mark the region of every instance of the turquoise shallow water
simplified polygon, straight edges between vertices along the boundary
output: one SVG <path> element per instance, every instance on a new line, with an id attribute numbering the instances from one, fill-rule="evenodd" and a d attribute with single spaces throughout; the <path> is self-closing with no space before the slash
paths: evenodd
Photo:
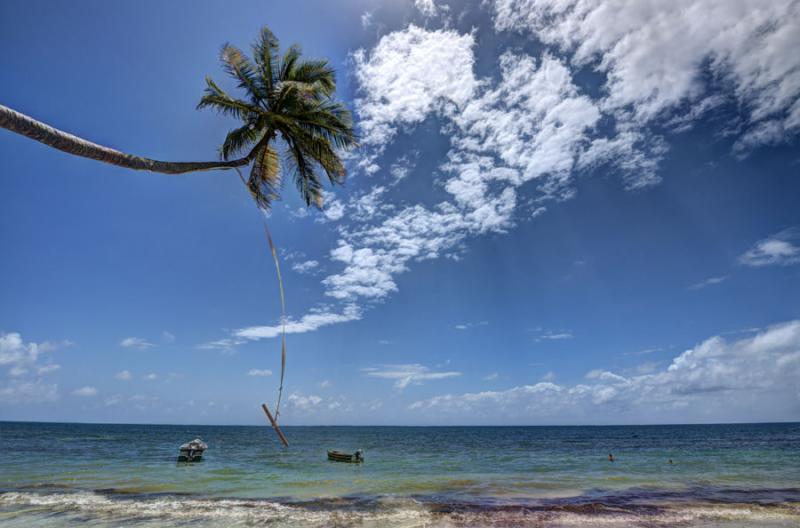
<path id="1" fill-rule="evenodd" d="M 460 526 L 509 525 L 556 526 L 588 525 L 633 526 L 800 526 L 800 424 L 774 424 L 620 427 L 286 427 L 291 448 L 280 448 L 271 429 L 260 427 L 168 426 L 0 423 L 0 526 L 187 526 Z M 176 464 L 177 445 L 200 435 L 210 445 L 203 463 Z M 356 465 L 327 462 L 325 453 L 328 448 L 365 450 L 366 464 Z M 607 453 L 613 452 L 617 461 L 608 463 Z"/>

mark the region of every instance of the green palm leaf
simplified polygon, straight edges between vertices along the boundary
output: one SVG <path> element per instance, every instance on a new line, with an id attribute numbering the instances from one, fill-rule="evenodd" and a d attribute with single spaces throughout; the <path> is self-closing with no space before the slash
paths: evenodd
<path id="1" fill-rule="evenodd" d="M 279 75 L 279 79 L 282 81 L 289 80 L 293 80 L 292 77 L 295 67 L 302 53 L 300 47 L 296 44 L 289 47 L 281 60 L 281 65 Z"/>
<path id="2" fill-rule="evenodd" d="M 335 90 L 336 86 L 334 69 L 328 65 L 328 61 L 322 60 L 317 61 L 305 61 L 296 66 L 292 72 L 288 80 L 316 85 L 320 93 L 326 97 L 330 97 Z"/>
<path id="3" fill-rule="evenodd" d="M 262 85 L 264 92 L 268 94 L 273 90 L 276 79 L 276 73 L 278 69 L 279 58 L 278 60 L 279 41 L 269 28 L 263 27 L 260 32 L 259 38 L 253 46 L 253 55 L 259 70 L 259 81 Z"/>
<path id="4" fill-rule="evenodd" d="M 221 149 L 222 159 L 227 160 L 237 155 L 257 143 L 261 138 L 259 130 L 253 124 L 248 124 L 230 131 L 226 137 Z"/>
<path id="5" fill-rule="evenodd" d="M 260 207 L 268 209 L 272 201 L 278 199 L 281 185 L 279 155 L 275 149 L 267 145 L 264 145 L 257 148 L 253 164 L 248 182 L 248 186 L 254 198 Z"/>
<path id="6" fill-rule="evenodd" d="M 259 108 L 247 102 L 231 97 L 227 93 L 214 83 L 213 79 L 206 77 L 207 86 L 203 96 L 197 106 L 198 109 L 209 107 L 214 109 L 223 114 L 245 121 L 261 112 Z"/>
<path id="7" fill-rule="evenodd" d="M 255 104 L 266 96 L 259 85 L 256 72 L 256 68 L 243 52 L 237 48 L 226 43 L 222 48 L 220 59 L 226 72 L 232 77 L 239 81 L 238 87 L 246 90 L 250 96 L 251 101 Z"/>

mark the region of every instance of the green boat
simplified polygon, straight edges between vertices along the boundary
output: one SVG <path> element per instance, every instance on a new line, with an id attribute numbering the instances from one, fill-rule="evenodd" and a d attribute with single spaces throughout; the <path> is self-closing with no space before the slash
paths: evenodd
<path id="1" fill-rule="evenodd" d="M 363 450 L 359 449 L 356 452 L 351 454 L 333 450 L 328 450 L 327 455 L 329 460 L 339 462 L 356 463 L 360 463 L 364 462 Z"/>

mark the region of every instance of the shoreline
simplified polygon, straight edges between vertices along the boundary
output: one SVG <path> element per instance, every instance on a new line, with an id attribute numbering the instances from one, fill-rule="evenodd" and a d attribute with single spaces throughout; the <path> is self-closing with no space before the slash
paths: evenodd
<path id="1" fill-rule="evenodd" d="M 297 500 L 287 497 L 259 498 L 203 497 L 194 494 L 158 493 L 140 494 L 112 489 L 91 491 L 61 487 L 57 490 L 39 486 L 26 489 L 0 491 L 0 527 L 9 519 L 25 524 L 35 524 L 38 519 L 57 517 L 67 526 L 82 523 L 98 526 L 184 526 L 188 523 L 201 526 L 219 526 L 265 524 L 284 526 L 483 526 L 488 524 L 506 526 L 582 526 L 587 525 L 626 526 L 796 526 L 800 519 L 800 488 L 789 490 L 729 490 L 727 499 L 717 492 L 717 501 L 709 497 L 691 499 L 688 494 L 661 493 L 594 496 L 586 495 L 572 499 L 556 499 L 535 501 L 467 501 L 434 496 L 354 496 Z M 776 493 L 782 493 L 785 500 L 778 500 Z"/>

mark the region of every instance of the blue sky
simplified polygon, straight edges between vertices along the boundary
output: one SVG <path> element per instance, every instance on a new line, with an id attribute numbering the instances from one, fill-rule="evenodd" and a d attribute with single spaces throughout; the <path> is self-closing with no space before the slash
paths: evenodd
<path id="1" fill-rule="evenodd" d="M 796 2 L 690 0 L 629 4 L 614 12 L 605 0 L 457 2 L 384 2 L 238 2 L 235 9 L 211 2 L 82 3 L 81 10 L 55 3 L 9 1 L 0 5 L 0 102 L 64 130 L 128 152 L 168 160 L 211 160 L 233 121 L 195 108 L 207 75 L 224 80 L 217 58 L 223 42 L 246 48 L 265 24 L 287 45 L 299 41 L 308 57 L 328 57 L 338 70 L 338 95 L 355 112 L 363 147 L 347 160 L 351 175 L 345 187 L 333 189 L 323 212 L 304 210 L 290 185 L 267 221 L 281 251 L 289 318 L 287 385 L 281 421 L 287 424 L 580 424 L 800 420 L 800 158 L 797 137 L 800 126 L 800 16 Z M 130 171 L 67 155 L 3 130 L 0 146 L 0 419 L 123 422 L 260 424 L 260 402 L 275 403 L 279 366 L 277 287 L 259 213 L 233 172 L 209 172 L 176 177 Z"/>

